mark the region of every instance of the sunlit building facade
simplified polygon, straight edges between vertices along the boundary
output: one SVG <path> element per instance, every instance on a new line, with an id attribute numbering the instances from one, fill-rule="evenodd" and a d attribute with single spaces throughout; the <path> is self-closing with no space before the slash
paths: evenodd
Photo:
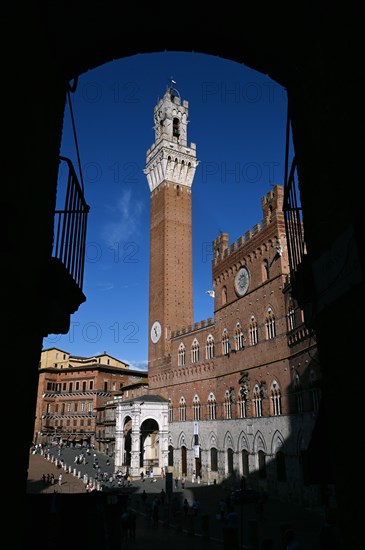
<path id="1" fill-rule="evenodd" d="M 182 100 L 178 91 L 171 86 L 154 108 L 155 141 L 147 153 L 145 170 L 151 194 L 150 253 L 148 392 L 134 399 L 119 399 L 116 409 L 116 467 L 128 467 L 132 475 L 154 468 L 173 472 L 174 476 L 188 476 L 211 484 L 225 479 L 243 480 L 247 486 L 263 489 L 277 495 L 293 495 L 302 501 L 317 499 L 316 489 L 306 484 L 306 456 L 321 397 L 318 385 L 321 375 L 317 357 L 315 335 L 305 326 L 303 313 L 291 295 L 287 242 L 283 209 L 284 187 L 276 184 L 262 199 L 262 220 L 231 244 L 228 233 L 221 232 L 212 244 L 212 277 L 210 294 L 214 302 L 214 316 L 197 322 L 193 317 L 191 189 L 197 164 L 196 145 L 187 141 L 188 101 Z"/>

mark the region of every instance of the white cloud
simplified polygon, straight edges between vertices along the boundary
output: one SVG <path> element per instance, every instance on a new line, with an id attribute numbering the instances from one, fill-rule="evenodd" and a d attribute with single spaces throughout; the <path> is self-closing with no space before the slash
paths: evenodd
<path id="1" fill-rule="evenodd" d="M 114 284 L 111 282 L 98 282 L 96 285 L 98 289 L 98 290 L 102 291 L 106 291 L 113 290 L 114 288 Z"/>
<path id="2" fill-rule="evenodd" d="M 127 240 L 138 233 L 142 214 L 144 206 L 142 201 L 137 201 L 130 188 L 123 190 L 115 205 L 108 205 L 104 206 L 109 210 L 109 217 L 114 216 L 115 220 L 107 222 L 102 229 L 102 236 L 109 245 L 113 245 L 118 242 Z"/>
<path id="3" fill-rule="evenodd" d="M 148 369 L 148 362 L 147 360 L 141 361 L 125 360 L 125 361 L 129 366 L 130 369 L 135 370 L 147 371 Z"/>

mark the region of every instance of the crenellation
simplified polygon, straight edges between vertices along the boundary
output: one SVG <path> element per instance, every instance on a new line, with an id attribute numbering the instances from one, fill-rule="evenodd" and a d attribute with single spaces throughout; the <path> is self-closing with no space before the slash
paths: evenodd
<path id="1" fill-rule="evenodd" d="M 262 223 L 262 229 L 263 229 L 269 226 L 271 222 L 271 218 L 268 216 L 267 216 L 263 218 Z"/>
<path id="2" fill-rule="evenodd" d="M 263 217 L 269 220 L 268 223 L 270 223 L 271 219 L 276 216 L 276 211 L 282 211 L 283 207 L 284 197 L 284 190 L 283 186 L 279 185 L 275 185 L 272 191 L 270 191 L 263 197 L 261 202 L 262 206 Z"/>
<path id="3" fill-rule="evenodd" d="M 214 325 L 214 320 L 211 316 L 209 318 L 195 322 L 193 325 L 186 325 L 179 328 L 171 332 L 171 337 L 172 339 L 180 337 L 206 328 L 210 326 Z"/>
<path id="4" fill-rule="evenodd" d="M 244 236 L 240 236 L 237 240 L 237 244 L 239 248 L 245 244 L 245 238 Z"/>
<path id="5" fill-rule="evenodd" d="M 214 257 L 213 262 L 213 266 L 217 266 L 220 262 L 226 259 L 231 254 L 235 253 L 260 233 L 264 229 L 271 225 L 272 220 L 270 217 L 266 217 L 262 223 L 262 225 L 259 223 L 255 224 L 253 228 L 247 231 L 244 235 L 240 236 L 237 240 L 230 244 L 229 243 L 229 233 L 222 233 L 213 241 L 212 246 Z"/>

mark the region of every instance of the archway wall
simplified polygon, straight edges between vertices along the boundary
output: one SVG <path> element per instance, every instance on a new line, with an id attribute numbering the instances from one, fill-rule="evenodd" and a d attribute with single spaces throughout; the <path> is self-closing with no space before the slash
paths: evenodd
<path id="1" fill-rule="evenodd" d="M 303 487 L 302 480 L 302 472 L 298 467 L 298 459 L 300 455 L 300 449 L 297 443 L 298 439 L 308 441 L 313 428 L 313 417 L 310 413 L 294 417 L 283 416 L 266 418 L 264 422 L 257 422 L 253 419 L 232 420 L 228 422 L 216 421 L 202 421 L 198 423 L 199 449 L 199 458 L 201 462 L 200 476 L 203 482 L 209 484 L 226 481 L 233 485 L 239 486 L 242 475 L 247 474 L 246 485 L 255 488 L 261 488 L 275 494 L 281 494 L 287 484 L 278 484 L 275 466 L 275 454 L 279 449 L 285 453 L 288 477 L 292 482 L 291 487 L 303 501 L 310 502 L 313 498 L 312 488 Z M 168 441 L 174 452 L 174 465 L 170 469 L 174 476 L 181 477 L 185 475 L 191 480 L 196 466 L 196 451 L 194 447 L 194 427 L 193 422 L 175 422 L 169 426 Z M 260 451 L 264 453 L 267 466 L 267 477 L 264 481 L 258 478 L 259 463 L 258 456 Z M 211 458 L 211 449 L 217 449 L 217 462 L 216 467 L 212 469 Z M 242 454 L 243 450 L 247 452 L 247 472 L 244 472 Z M 185 448 L 185 455 L 180 451 Z"/>
<path id="2" fill-rule="evenodd" d="M 233 2 L 226 4 L 224 10 L 202 10 L 182 19 L 179 31 L 175 22 L 169 21 L 164 5 L 152 5 L 141 10 L 138 5 L 130 4 L 119 5 L 109 0 L 102 3 L 89 3 L 86 10 L 84 6 L 65 5 L 64 1 L 42 5 L 40 12 L 23 7 L 23 19 L 18 18 L 12 32 L 19 33 L 27 47 L 27 54 L 31 53 L 32 48 L 47 47 L 43 54 L 53 63 L 60 64 L 66 79 L 70 80 L 80 74 L 116 59 L 146 53 L 168 51 L 194 52 L 217 56 L 241 63 L 266 74 L 283 85 L 291 66 L 303 67 L 309 56 L 315 59 L 311 54 L 319 46 L 315 38 L 319 31 L 317 19 L 319 7 L 296 14 L 293 8 L 289 14 L 284 6 L 266 4 L 263 11 L 261 6 L 245 5 L 237 14 L 237 6 Z M 342 21 L 343 11 L 337 16 L 333 8 L 330 18 L 322 22 L 321 30 L 322 34 L 335 23 L 336 16 Z"/>
<path id="3" fill-rule="evenodd" d="M 314 302 L 309 309 L 318 315 L 313 321 L 317 333 L 321 365 L 324 370 L 325 416 L 332 419 L 327 425 L 342 512 L 348 537 L 353 537 L 352 521 L 358 511 L 348 489 L 356 485 L 355 470 L 348 467 L 346 453 L 336 453 L 337 429 L 343 414 L 338 405 L 338 382 L 348 358 L 348 349 L 361 356 L 364 287 L 345 280 L 348 269 L 343 269 L 343 261 L 348 261 L 348 241 L 356 257 L 356 245 L 362 243 L 362 203 L 351 188 L 358 180 L 362 141 L 357 138 L 358 110 L 362 103 L 362 42 L 362 18 L 354 2 L 345 7 L 319 2 L 309 6 L 288 9 L 275 3 L 245 5 L 238 16 L 236 4 L 225 4 L 223 11 L 207 10 L 186 15 L 178 29 L 175 21 L 168 21 L 165 5 L 150 4 L 141 11 L 138 4 L 125 4 L 116 12 L 115 2 L 107 1 L 100 3 L 76 3 L 67 5 L 63 2 L 24 4 L 21 11 L 8 8 L 3 15 L 4 59 L 8 85 L 4 87 L 6 106 L 3 131 L 9 145 L 5 155 L 3 180 L 8 182 L 7 210 L 10 214 L 7 226 L 4 265 L 9 266 L 5 274 L 6 298 L 3 308 L 7 315 L 5 340 L 9 349 L 17 349 L 19 345 L 18 331 L 20 311 L 22 326 L 29 328 L 22 333 L 22 349 L 26 350 L 23 384 L 16 397 L 30 413 L 26 424 L 20 482 L 23 491 L 27 475 L 29 446 L 32 439 L 36 398 L 37 366 L 42 347 L 42 275 L 50 254 L 59 153 L 67 82 L 85 72 L 115 59 L 146 52 L 142 44 L 150 43 L 150 51 L 195 51 L 236 61 L 264 73 L 288 89 L 289 106 L 293 116 L 294 145 L 298 156 L 298 169 L 308 252 L 312 263 L 336 252 L 339 270 L 332 273 L 332 280 L 338 282 L 328 304 L 321 301 L 323 261 L 313 267 L 319 271 L 310 292 L 314 292 Z M 347 345 L 333 346 L 333 335 L 338 333 L 339 319 L 347 319 L 350 311 L 351 323 L 341 323 L 341 340 Z M 361 399 L 353 411 L 354 418 L 361 418 Z M 349 440 L 356 438 L 357 425 L 354 421 Z M 28 264 L 33 266 L 26 278 L 23 270 Z M 345 240 L 347 225 L 351 231 L 349 241 Z M 24 246 L 23 235 L 32 246 Z M 330 247 L 336 238 L 334 251 Z"/>

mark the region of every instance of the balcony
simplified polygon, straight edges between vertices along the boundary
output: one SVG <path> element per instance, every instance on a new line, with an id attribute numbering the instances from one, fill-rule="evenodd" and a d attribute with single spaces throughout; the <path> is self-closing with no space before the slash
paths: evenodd
<path id="1" fill-rule="evenodd" d="M 87 222 L 89 207 L 85 201 L 84 194 L 71 161 L 65 157 L 60 157 L 60 162 L 67 168 L 67 175 L 64 185 L 58 185 L 57 193 L 58 201 L 63 204 L 63 208 L 55 210 L 54 224 L 53 247 L 46 276 L 44 280 L 44 298 L 43 335 L 54 334 L 65 334 L 69 331 L 70 323 L 70 317 L 86 299 L 83 290 L 83 285 Z"/>
<path id="2" fill-rule="evenodd" d="M 312 279 L 306 249 L 302 212 L 296 168 L 297 168 L 295 156 L 292 163 L 289 173 L 285 181 L 284 190 L 284 217 L 287 240 L 290 274 L 290 280 L 292 295 L 297 301 L 300 308 L 306 310 L 307 306 L 313 301 L 312 290 Z"/>

